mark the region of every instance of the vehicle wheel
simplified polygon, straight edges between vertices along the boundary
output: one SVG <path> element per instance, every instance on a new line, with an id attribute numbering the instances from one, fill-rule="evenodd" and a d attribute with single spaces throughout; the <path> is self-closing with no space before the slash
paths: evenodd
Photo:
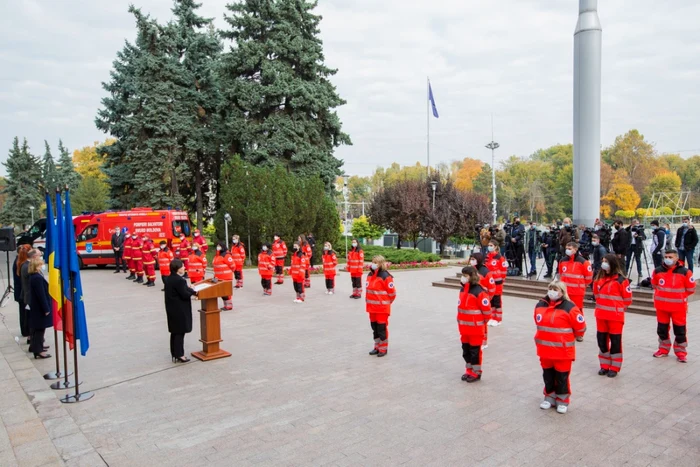
<path id="1" fill-rule="evenodd" d="M 108 266 L 104 264 L 100 264 L 96 266 L 98 267 L 96 268 L 100 269 L 104 269 Z"/>
<path id="2" fill-rule="evenodd" d="M 78 255 L 79 268 L 80 270 L 85 269 L 85 266 L 81 257 L 79 256 Z"/>

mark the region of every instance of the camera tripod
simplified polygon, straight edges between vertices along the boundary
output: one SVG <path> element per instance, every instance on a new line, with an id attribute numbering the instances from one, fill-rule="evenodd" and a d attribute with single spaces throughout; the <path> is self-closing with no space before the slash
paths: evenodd
<path id="1" fill-rule="evenodd" d="M 11 284 L 10 266 L 9 259 L 9 251 L 6 251 L 6 255 L 7 277 L 7 286 L 0 300 L 0 307 L 4 307 L 7 300 L 10 295 L 14 290 Z"/>
<path id="2" fill-rule="evenodd" d="M 633 251 L 630 261 L 629 267 L 627 271 L 627 279 L 631 276 L 632 269 L 635 262 L 639 263 L 639 257 L 643 256 L 644 260 L 644 265 L 646 268 L 648 278 L 652 276 L 649 268 L 648 259 L 646 252 L 646 247 L 645 249 L 644 241 L 641 242 L 641 253 L 638 257 Z M 638 287 L 642 280 L 641 273 L 638 277 L 637 283 Z"/>

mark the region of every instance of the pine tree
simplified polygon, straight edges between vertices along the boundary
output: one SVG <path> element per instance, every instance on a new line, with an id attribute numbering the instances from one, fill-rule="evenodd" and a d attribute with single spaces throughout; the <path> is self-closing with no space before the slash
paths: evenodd
<path id="1" fill-rule="evenodd" d="M 58 186 L 58 176 L 54 160 L 48 143 L 45 139 L 45 153 L 42 162 L 42 183 L 44 188 L 50 192 L 53 192 Z"/>
<path id="2" fill-rule="evenodd" d="M 341 131 L 341 123 L 334 109 L 344 104 L 329 78 L 338 71 L 325 66 L 322 42 L 318 36 L 321 17 L 312 13 L 318 2 L 305 0 L 244 0 L 226 5 L 231 14 L 224 17 L 230 28 L 220 32 L 222 36 L 235 42 L 235 47 L 222 56 L 222 91 L 224 95 L 224 107 L 228 117 L 227 129 L 240 140 L 240 147 L 233 148 L 252 164 L 271 166 L 281 164 L 289 170 L 304 175 L 320 175 L 329 192 L 335 179 L 340 173 L 342 162 L 334 157 L 333 150 L 341 144 L 352 144 L 349 136 Z M 242 113 L 246 118 L 244 122 L 240 118 Z"/>
<path id="3" fill-rule="evenodd" d="M 58 162 L 57 173 L 57 179 L 61 188 L 67 187 L 72 191 L 76 190 L 80 182 L 80 175 L 75 170 L 71 155 L 60 139 L 58 147 L 60 153 Z"/>
<path id="4" fill-rule="evenodd" d="M 7 184 L 5 190 L 5 202 L 0 213 L 0 221 L 4 224 L 13 224 L 19 227 L 23 227 L 31 223 L 32 207 L 38 213 L 43 202 L 43 192 L 40 186 L 41 166 L 37 158 L 31 154 L 25 138 L 20 148 L 18 138 L 15 137 L 7 159 L 4 163 L 7 173 Z"/>

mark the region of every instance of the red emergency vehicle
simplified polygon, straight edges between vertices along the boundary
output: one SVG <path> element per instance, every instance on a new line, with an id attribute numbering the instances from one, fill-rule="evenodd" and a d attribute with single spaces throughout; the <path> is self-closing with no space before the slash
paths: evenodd
<path id="1" fill-rule="evenodd" d="M 167 210 L 155 210 L 151 208 L 135 208 L 129 211 L 117 211 L 75 216 L 73 220 L 76 234 L 76 244 L 81 266 L 95 265 L 99 267 L 114 264 L 114 255 L 111 245 L 111 238 L 117 226 L 121 229 L 127 228 L 129 236 L 134 233 L 139 235 L 148 234 L 156 246 L 164 239 L 171 248 L 180 243 L 179 236 L 182 231 L 191 242 L 191 227 L 187 213 L 183 211 Z"/>

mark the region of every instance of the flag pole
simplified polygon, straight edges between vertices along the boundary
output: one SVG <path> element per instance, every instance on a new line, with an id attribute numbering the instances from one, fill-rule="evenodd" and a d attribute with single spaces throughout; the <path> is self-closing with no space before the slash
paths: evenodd
<path id="1" fill-rule="evenodd" d="M 63 376 L 65 381 L 59 381 L 51 385 L 51 388 L 55 390 L 72 388 L 74 383 L 70 381 L 69 378 L 73 373 L 68 371 L 67 363 L 68 359 L 67 358 L 68 354 L 65 333 L 66 335 L 65 324 L 66 324 L 65 317 L 65 308 L 62 308 L 63 312 L 62 323 L 63 321 L 63 337 L 62 341 L 63 349 L 63 356 L 65 373 Z M 61 305 L 63 306 L 65 302 L 63 291 L 63 283 L 61 286 Z M 56 331 L 55 326 L 53 331 Z M 63 281 L 63 277 L 61 280 Z"/>
<path id="2" fill-rule="evenodd" d="M 429 126 L 430 118 L 430 84 L 429 77 L 427 77 L 426 102 L 426 114 L 427 120 L 426 118 L 427 124 L 427 172 L 428 178 L 430 175 L 430 124 Z"/>

